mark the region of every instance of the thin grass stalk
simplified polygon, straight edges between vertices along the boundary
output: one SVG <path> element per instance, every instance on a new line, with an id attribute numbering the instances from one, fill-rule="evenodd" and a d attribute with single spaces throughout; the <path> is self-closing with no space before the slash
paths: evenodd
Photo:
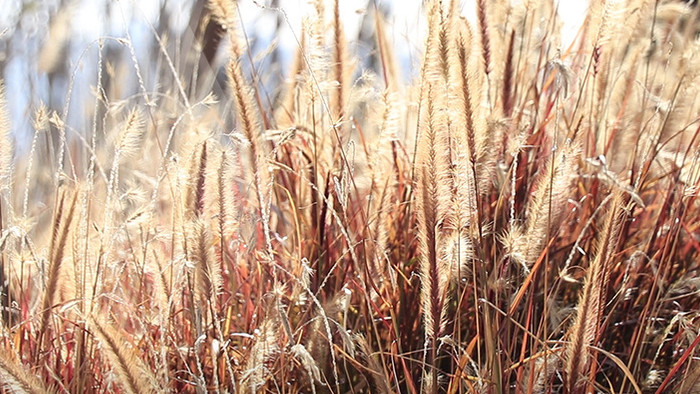
<path id="1" fill-rule="evenodd" d="M 189 253 L 195 264 L 195 288 L 198 295 L 198 301 L 201 305 L 205 305 L 211 321 L 217 317 L 215 312 L 218 308 L 217 297 L 223 282 L 221 275 L 221 267 L 217 259 L 213 258 L 211 248 L 212 242 L 210 231 L 205 223 L 200 220 L 194 222 L 191 226 L 190 232 L 192 239 L 188 244 L 194 249 Z"/>
<path id="2" fill-rule="evenodd" d="M 334 125 L 343 120 L 345 116 L 346 94 L 348 87 L 348 80 L 347 76 L 348 72 L 346 41 L 343 26 L 340 15 L 339 6 L 340 0 L 335 0 L 333 7 L 333 65 L 332 78 L 338 84 L 333 90 L 330 103 L 332 120 Z"/>
<path id="3" fill-rule="evenodd" d="M 9 192 L 12 186 L 13 168 L 12 162 L 13 160 L 13 152 L 14 146 L 10 121 L 10 116 L 7 107 L 7 101 L 4 80 L 0 79 L 0 192 L 9 202 Z"/>
<path id="4" fill-rule="evenodd" d="M 398 79 L 399 77 L 398 66 L 393 48 L 389 44 L 384 27 L 385 21 L 379 10 L 375 7 L 374 13 L 375 23 L 375 29 L 377 41 L 377 45 L 381 62 L 382 70 L 382 75 L 384 78 L 386 89 L 394 90 L 398 88 Z"/>
<path id="5" fill-rule="evenodd" d="M 56 392 L 53 387 L 48 386 L 38 377 L 30 372 L 32 370 L 13 359 L 13 353 L 9 352 L 0 352 L 0 386 L 10 392 L 20 394 L 50 394 Z"/>
<path id="6" fill-rule="evenodd" d="M 525 225 L 522 229 L 517 226 L 509 236 L 510 249 L 512 258 L 522 264 L 526 271 L 530 269 L 540 254 L 552 230 L 558 226 L 562 218 L 566 204 L 571 189 L 570 186 L 573 179 L 578 148 L 570 143 L 558 151 L 549 161 L 536 181 L 534 189 L 531 193 L 531 198 L 527 206 Z"/>
<path id="7" fill-rule="evenodd" d="M 242 132 L 250 144 L 250 158 L 253 171 L 253 180 L 260 209 L 266 247 L 270 252 L 272 248 L 269 230 L 269 206 L 267 199 L 271 180 L 271 176 L 266 157 L 266 149 L 262 136 L 263 132 L 259 125 L 253 105 L 251 92 L 243 77 L 239 59 L 232 58 L 228 68 L 229 80 L 231 84 Z"/>
<path id="8" fill-rule="evenodd" d="M 12 158 L 14 145 L 11 133 L 10 117 L 8 113 L 4 80 L 0 79 L 0 234 L 4 233 L 6 227 L 9 227 L 11 210 L 11 198 L 13 171 Z M 0 295 L 3 299 L 0 302 L 0 306 L 4 310 L 0 314 L 1 324 L 6 324 L 11 325 L 11 316 L 12 300 L 10 295 L 9 282 L 10 269 L 6 266 L 6 257 L 4 252 L 0 251 Z M 1 296 L 6 294 L 6 298 Z"/>
<path id="9" fill-rule="evenodd" d="M 478 23 L 478 28 L 481 40 L 481 45 L 484 71 L 488 80 L 492 69 L 491 58 L 491 51 L 490 28 L 487 18 L 486 1 L 484 0 L 477 0 L 476 4 L 477 8 L 476 10 Z M 490 95 L 490 87 L 488 90 Z"/>
<path id="10" fill-rule="evenodd" d="M 419 157 L 416 193 L 419 240 L 421 284 L 421 301 L 423 312 L 425 339 L 425 349 L 427 355 L 422 388 L 423 392 L 438 392 L 438 373 L 432 369 L 437 359 L 437 339 L 443 330 L 446 304 L 445 300 L 449 276 L 448 268 L 440 257 L 440 230 L 445 219 L 450 193 L 447 180 L 449 169 L 446 145 L 445 124 L 439 113 L 436 100 L 438 96 L 433 93 L 432 86 L 428 86 L 428 98 L 425 104 L 425 113 L 421 139 L 419 143 Z"/>
<path id="11" fill-rule="evenodd" d="M 454 177 L 461 181 L 461 187 L 457 188 L 456 193 L 458 202 L 456 205 L 460 211 L 461 222 L 459 227 L 466 229 L 473 242 L 477 241 L 481 242 L 482 235 L 480 214 L 478 208 L 479 184 L 479 158 L 480 154 L 477 140 L 484 138 L 478 136 L 476 117 L 473 94 L 475 80 L 469 60 L 470 54 L 470 35 L 465 27 L 458 31 L 452 46 L 452 66 L 451 84 L 456 91 L 457 100 L 460 105 L 457 122 L 458 127 L 453 137 L 459 144 Z"/>
<path id="12" fill-rule="evenodd" d="M 249 144 L 250 154 L 250 160 L 253 176 L 253 183 L 258 201 L 266 249 L 271 259 L 272 255 L 272 246 L 269 227 L 270 211 L 269 207 L 270 189 L 272 180 L 270 170 L 267 161 L 267 148 L 263 136 L 263 130 L 260 125 L 260 114 L 254 105 L 255 101 L 252 89 L 244 77 L 241 62 L 243 52 L 239 42 L 236 19 L 237 13 L 236 9 L 237 5 L 227 0 L 211 0 L 208 4 L 227 31 L 230 43 L 230 60 L 227 67 L 227 73 L 231 91 L 233 96 L 241 131 Z"/>
<path id="13" fill-rule="evenodd" d="M 595 346 L 594 340 L 600 335 L 599 330 L 601 320 L 606 301 L 606 296 L 610 273 L 610 267 L 618 246 L 621 227 L 626 213 L 624 208 L 625 198 L 622 194 L 617 193 L 610 202 L 610 209 L 599 237 L 598 250 L 587 272 L 582 293 L 578 302 L 576 314 L 574 321 L 568 332 L 569 341 L 565 358 L 566 386 L 568 393 L 576 393 L 581 391 L 586 383 L 581 379 L 588 368 L 592 353 L 591 346 Z"/>
<path id="14" fill-rule="evenodd" d="M 64 215 L 64 207 L 66 196 L 68 192 L 64 191 L 57 202 L 57 206 L 53 219 L 51 245 L 49 249 L 49 264 L 46 279 L 46 285 L 43 298 L 41 312 L 40 328 L 38 342 L 40 350 L 36 353 L 37 362 L 44 347 L 44 341 L 48 328 L 50 317 L 53 313 L 53 309 L 57 292 L 59 285 L 60 273 L 67 246 L 68 237 L 71 227 L 78 195 L 77 191 L 72 192 L 72 197 Z"/>
<path id="15" fill-rule="evenodd" d="M 134 394 L 162 392 L 163 388 L 159 387 L 158 380 L 147 365 L 142 361 L 142 355 L 126 345 L 127 341 L 123 336 L 120 331 L 102 321 L 97 317 L 88 319 L 89 329 L 93 334 L 100 344 L 105 358 L 108 360 L 120 385 L 125 392 Z"/>

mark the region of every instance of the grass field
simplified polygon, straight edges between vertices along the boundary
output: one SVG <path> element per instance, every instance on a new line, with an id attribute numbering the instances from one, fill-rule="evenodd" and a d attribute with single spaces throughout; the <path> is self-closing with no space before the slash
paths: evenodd
<path id="1" fill-rule="evenodd" d="M 315 0 L 301 28 L 291 66 L 282 69 L 274 48 L 253 55 L 235 0 L 212 0 L 193 7 L 192 35 L 174 38 L 155 28 L 148 34 L 157 44 L 146 62 L 138 60 L 131 35 L 100 38 L 84 55 L 97 61 L 88 87 L 71 84 L 81 67 L 47 53 L 39 70 L 50 76 L 67 68 L 63 105 L 37 104 L 27 115 L 32 135 L 19 136 L 7 110 L 14 97 L 3 90 L 0 105 L 0 256 L 1 273 L 0 374 L 4 392 L 137 393 L 150 392 L 415 393 L 700 393 L 700 201 L 700 101 L 700 7 L 669 0 L 594 0 L 572 45 L 562 48 L 555 1 L 476 0 L 475 23 L 468 23 L 459 1 L 424 1 L 427 31 L 416 76 L 402 74 L 385 16 L 372 2 L 363 10 L 368 57 L 358 56 L 356 38 L 346 39 L 338 1 Z M 285 24 L 284 12 L 273 7 L 265 10 Z M 90 93 L 71 101 L 73 88 Z M 24 138 L 27 149 L 13 149 Z"/>

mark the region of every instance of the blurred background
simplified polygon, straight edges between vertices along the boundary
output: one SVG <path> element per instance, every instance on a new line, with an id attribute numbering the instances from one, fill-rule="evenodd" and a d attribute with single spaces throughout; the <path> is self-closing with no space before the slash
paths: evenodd
<path id="1" fill-rule="evenodd" d="M 101 95 L 116 100 L 133 99 L 144 91 L 156 94 L 170 91 L 175 78 L 179 78 L 192 98 L 200 98 L 212 91 L 221 98 L 225 79 L 221 67 L 228 58 L 221 46 L 222 28 L 208 19 L 205 0 L 4 0 L 0 13 L 0 73 L 5 83 L 12 126 L 17 144 L 16 154 L 26 153 L 33 132 L 32 119 L 34 111 L 42 104 L 62 117 L 70 130 L 79 134 L 92 124 L 85 106 L 94 107 L 99 64 L 102 81 Z M 250 48 L 246 69 L 272 101 L 299 44 L 301 20 L 310 10 L 309 0 L 240 0 L 238 4 L 246 38 Z M 340 0 L 340 9 L 347 37 L 351 42 L 350 50 L 358 53 L 363 61 L 357 73 L 373 69 L 377 63 L 374 32 L 374 12 L 380 12 L 388 23 L 390 37 L 406 80 L 416 77 L 425 26 L 421 10 L 422 0 Z M 563 24 L 562 45 L 567 46 L 574 38 L 588 1 L 562 1 L 558 8 Z M 462 3 L 464 16 L 473 21 L 474 0 L 469 0 Z M 332 1 L 327 1 L 326 12 L 332 12 Z"/>

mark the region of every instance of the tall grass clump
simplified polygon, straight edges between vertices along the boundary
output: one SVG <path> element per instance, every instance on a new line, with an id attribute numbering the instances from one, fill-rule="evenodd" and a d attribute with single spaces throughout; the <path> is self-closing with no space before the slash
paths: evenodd
<path id="1" fill-rule="evenodd" d="M 256 49 L 257 37 L 242 24 L 246 0 L 195 2 L 186 33 L 148 25 L 153 47 L 146 61 L 138 56 L 132 35 L 103 37 L 84 50 L 83 59 L 94 58 L 96 68 L 72 64 L 46 52 L 41 70 L 52 78 L 68 68 L 63 102 L 36 103 L 21 123 L 11 117 L 8 93 L 0 82 L 0 387 L 3 392 L 96 392 L 527 393 L 690 393 L 700 391 L 700 203 L 697 198 L 700 185 L 700 42 L 697 5 L 671 0 L 593 0 L 574 41 L 563 47 L 556 1 L 476 1 L 472 11 L 458 1 L 424 0 L 425 31 L 415 75 L 402 75 L 387 16 L 373 1 L 364 9 L 362 38 L 348 37 L 340 0 L 309 2 L 288 68 L 281 68 L 276 48 Z M 282 25 L 290 23 L 285 10 L 253 2 Z M 31 125 L 29 137 L 14 123 Z M 88 77 L 83 97 L 75 92 Z M 357 54 L 369 46 L 369 57 Z"/>

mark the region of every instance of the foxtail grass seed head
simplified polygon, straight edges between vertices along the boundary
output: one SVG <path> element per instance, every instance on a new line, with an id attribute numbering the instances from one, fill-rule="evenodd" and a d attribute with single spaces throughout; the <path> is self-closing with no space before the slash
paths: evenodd
<path id="1" fill-rule="evenodd" d="M 0 392 L 110 393 L 114 392 L 457 393 L 477 392 L 586 393 L 693 392 L 700 381 L 697 296 L 700 285 L 700 99 L 699 5 L 681 0 L 592 0 L 576 11 L 576 25 L 567 21 L 577 1 L 433 0 L 370 4 L 359 9 L 353 0 L 313 0 L 296 8 L 290 1 L 207 0 L 184 7 L 163 6 L 155 13 L 120 1 L 92 12 L 74 2 L 34 2 L 0 20 L 0 260 Z"/>

